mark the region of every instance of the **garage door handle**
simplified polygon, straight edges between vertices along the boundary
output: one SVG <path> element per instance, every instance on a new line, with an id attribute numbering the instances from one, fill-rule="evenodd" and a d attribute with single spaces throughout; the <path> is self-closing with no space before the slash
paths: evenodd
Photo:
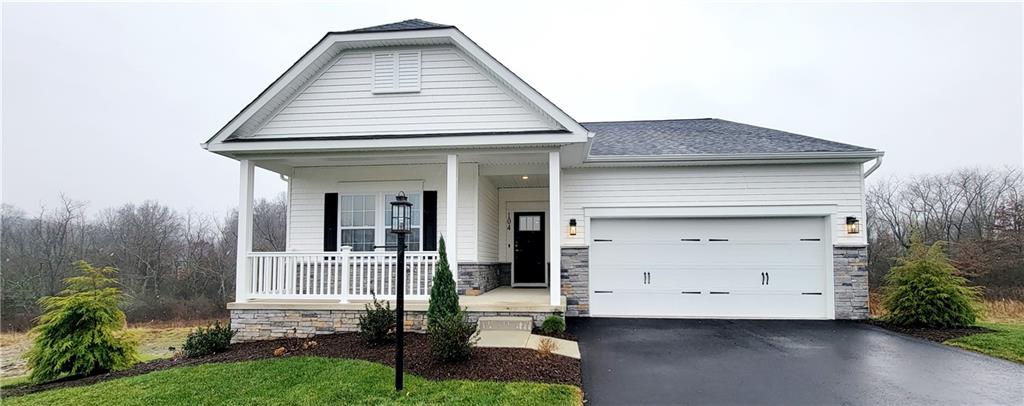
<path id="1" fill-rule="evenodd" d="M 766 281 L 766 273 L 761 271 L 762 281 L 761 285 L 765 285 Z"/>
<path id="2" fill-rule="evenodd" d="M 613 291 L 609 290 L 595 290 L 594 292 L 595 294 L 604 293 L 613 293 Z"/>
<path id="3" fill-rule="evenodd" d="M 767 272 L 765 272 L 765 285 L 769 285 L 770 281 L 770 274 Z"/>

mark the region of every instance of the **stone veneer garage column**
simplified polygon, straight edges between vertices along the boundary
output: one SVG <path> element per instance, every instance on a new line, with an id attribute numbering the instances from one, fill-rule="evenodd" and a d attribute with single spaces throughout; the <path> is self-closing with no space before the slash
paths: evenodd
<path id="1" fill-rule="evenodd" d="M 835 309 L 835 319 L 868 319 L 869 311 L 868 269 L 867 271 L 868 255 L 867 246 L 835 246 L 833 250 Z"/>
<path id="2" fill-rule="evenodd" d="M 561 248 L 561 294 L 566 297 L 566 316 L 572 317 L 581 316 L 589 316 L 589 248 L 585 247 Z"/>

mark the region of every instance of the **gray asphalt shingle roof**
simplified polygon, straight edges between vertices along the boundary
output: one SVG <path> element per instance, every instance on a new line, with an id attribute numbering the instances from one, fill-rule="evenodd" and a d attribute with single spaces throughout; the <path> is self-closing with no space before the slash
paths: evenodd
<path id="1" fill-rule="evenodd" d="M 712 118 L 699 119 L 655 120 L 581 123 L 585 128 L 595 133 L 590 152 L 591 156 L 616 156 L 631 155 L 646 156 L 669 155 L 734 154 L 787 153 L 814 152 L 868 152 L 876 150 L 792 133 Z"/>
<path id="2" fill-rule="evenodd" d="M 417 30 L 443 28 L 452 28 L 452 25 L 439 24 L 418 19 L 410 19 L 410 20 L 362 28 L 338 32 L 341 33 L 356 33 L 379 32 L 400 31 Z"/>

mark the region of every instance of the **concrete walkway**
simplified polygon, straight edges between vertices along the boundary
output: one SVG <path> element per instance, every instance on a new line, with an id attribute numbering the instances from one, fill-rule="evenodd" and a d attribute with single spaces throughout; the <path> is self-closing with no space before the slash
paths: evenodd
<path id="1" fill-rule="evenodd" d="M 554 342 L 556 346 L 552 353 L 569 357 L 580 359 L 580 354 L 578 342 L 561 339 L 537 335 L 524 331 L 501 330 L 478 331 L 479 340 L 477 344 L 478 347 L 505 348 L 527 348 L 537 350 L 542 339 L 548 339 Z"/>

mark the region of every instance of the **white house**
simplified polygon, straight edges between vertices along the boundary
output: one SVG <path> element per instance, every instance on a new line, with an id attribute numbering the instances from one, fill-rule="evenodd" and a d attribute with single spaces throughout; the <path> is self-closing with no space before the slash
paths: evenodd
<path id="1" fill-rule="evenodd" d="M 326 35 L 202 147 L 240 162 L 240 209 L 236 301 L 228 305 L 240 340 L 351 330 L 371 293 L 393 298 L 396 256 L 384 246 L 394 243 L 385 213 L 396 192 L 408 194 L 416 212 L 407 263 L 409 325 L 419 328 L 442 236 L 463 303 L 473 318 L 482 315 L 528 315 L 537 320 L 557 311 L 570 316 L 847 319 L 867 317 L 866 235 L 858 226 L 864 222 L 864 178 L 880 163 L 881 151 L 717 119 L 695 119 L 578 123 L 453 26 L 412 20 Z M 287 252 L 251 252 L 253 173 L 256 166 L 281 174 L 288 183 Z"/>

